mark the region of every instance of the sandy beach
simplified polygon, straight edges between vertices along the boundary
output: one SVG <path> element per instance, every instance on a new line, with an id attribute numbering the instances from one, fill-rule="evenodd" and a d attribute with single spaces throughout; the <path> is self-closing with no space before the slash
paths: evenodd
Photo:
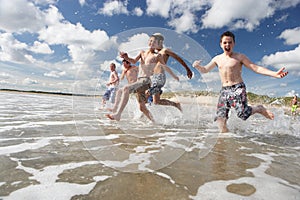
<path id="1" fill-rule="evenodd" d="M 219 134 L 212 119 L 216 98 L 204 97 L 191 100 L 187 97 L 181 98 L 183 114 L 171 108 L 150 107 L 152 113 L 161 113 L 157 117 L 161 123 L 157 125 L 149 123 L 134 110 L 126 110 L 119 123 L 102 118 L 106 111 L 99 110 L 97 99 L 89 97 L 81 97 L 1 92 L 0 97 L 0 199 L 6 200 L 13 199 L 58 199 L 63 200 L 74 199 L 129 200 L 167 200 L 232 199 L 271 199 L 275 200 L 288 199 L 300 199 L 300 149 L 299 118 L 293 119 L 284 114 L 284 108 L 274 110 L 277 117 L 274 121 L 266 120 L 259 116 L 254 116 L 245 122 L 240 121 L 233 114 L 229 126 L 231 133 Z"/>

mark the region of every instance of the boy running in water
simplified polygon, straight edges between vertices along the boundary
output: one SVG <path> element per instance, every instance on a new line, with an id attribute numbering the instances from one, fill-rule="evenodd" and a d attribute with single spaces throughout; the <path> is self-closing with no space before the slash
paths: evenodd
<path id="1" fill-rule="evenodd" d="M 120 77 L 121 80 L 123 80 L 125 76 L 129 84 L 133 83 L 137 81 L 138 71 L 138 67 L 136 66 L 132 66 L 129 62 L 124 59 L 122 62 L 124 68 Z M 114 105 L 112 109 L 109 108 L 108 110 L 112 112 L 116 112 L 118 107 L 118 102 L 119 104 L 122 94 L 123 90 L 121 89 L 120 88 L 117 92 L 115 101 Z"/>
<path id="2" fill-rule="evenodd" d="M 233 50 L 235 43 L 235 35 L 231 32 L 227 31 L 222 34 L 220 38 L 220 45 L 223 50 L 223 53 L 216 56 L 205 66 L 201 66 L 199 61 L 195 61 L 192 66 L 202 73 L 206 73 L 212 70 L 217 65 L 222 84 L 222 88 L 220 93 L 219 100 L 217 108 L 216 120 L 218 121 L 219 128 L 221 132 L 228 132 L 227 123 L 230 107 L 234 107 L 236 110 L 238 115 L 241 119 L 246 120 L 250 116 L 256 113 L 258 113 L 269 119 L 274 119 L 274 114 L 261 105 L 253 107 L 247 105 L 246 87 L 242 78 L 242 67 L 243 65 L 255 72 L 259 74 L 265 75 L 277 78 L 282 78 L 286 76 L 289 72 L 284 72 L 284 67 L 280 69 L 276 72 L 263 67 L 257 65 L 251 62 L 244 54 L 233 52 Z"/>
<path id="3" fill-rule="evenodd" d="M 115 95 L 119 81 L 118 73 L 116 71 L 116 67 L 114 63 L 111 63 L 110 66 L 110 72 L 109 81 L 110 82 L 106 83 L 107 88 L 102 98 L 102 102 L 103 106 L 105 105 L 108 100 L 110 100 L 111 103 L 114 103 L 115 99 Z"/>
<path id="4" fill-rule="evenodd" d="M 128 102 L 130 93 L 137 93 L 138 95 L 139 108 L 150 120 L 154 122 L 153 118 L 146 106 L 147 99 L 146 98 L 145 91 L 149 88 L 151 83 L 150 76 L 152 76 L 155 65 L 159 62 L 164 63 L 163 59 L 160 55 L 155 53 L 155 49 L 157 48 L 157 41 L 155 37 L 151 36 L 148 43 L 149 49 L 146 51 L 141 51 L 135 59 L 129 58 L 127 54 L 120 52 L 120 56 L 131 63 L 136 63 L 140 59 L 140 64 L 138 74 L 138 78 L 136 82 L 127 85 L 122 88 L 123 92 L 119 104 L 118 110 L 112 114 L 108 114 L 106 115 L 109 119 L 114 120 L 120 120 L 122 113 Z"/>

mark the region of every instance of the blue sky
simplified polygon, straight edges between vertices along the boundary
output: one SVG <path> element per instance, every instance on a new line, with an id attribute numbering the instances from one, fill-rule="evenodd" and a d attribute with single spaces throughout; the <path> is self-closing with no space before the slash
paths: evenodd
<path id="1" fill-rule="evenodd" d="M 300 55 L 300 0 L 225 0 L 151 0 L 141 1 L 127 0 L 122 1 L 68 0 L 0 0 L 0 88 L 65 92 L 95 93 L 103 90 L 110 62 L 116 62 L 119 73 L 121 72 L 120 59 L 117 52 L 121 50 L 129 52 L 129 56 L 135 56 L 139 50 L 147 48 L 148 33 L 163 32 L 165 39 L 165 46 L 179 54 L 190 66 L 195 59 L 202 59 L 204 65 L 214 56 L 223 52 L 219 46 L 219 38 L 221 33 L 227 30 L 233 31 L 236 36 L 236 42 L 235 51 L 243 53 L 254 62 L 275 71 L 284 66 L 290 71 L 288 76 L 283 79 L 275 79 L 257 74 L 244 68 L 243 75 L 248 91 L 271 96 L 291 96 L 295 94 L 300 94 Z M 199 89 L 218 90 L 220 86 L 217 69 L 203 76 L 193 69 L 195 75 L 192 80 L 188 80 L 183 69 L 171 59 L 168 63 L 180 77 L 179 83 L 169 78 L 166 86 L 167 90 L 195 90 Z"/>

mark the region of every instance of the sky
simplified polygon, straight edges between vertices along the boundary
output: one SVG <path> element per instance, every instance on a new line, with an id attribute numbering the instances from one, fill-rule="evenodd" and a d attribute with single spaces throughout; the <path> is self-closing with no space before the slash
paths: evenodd
<path id="1" fill-rule="evenodd" d="M 225 0 L 141 0 L 137 1 L 131 0 L 118 1 L 114 0 L 105 0 L 101 1 L 91 0 L 0 0 L 0 89 L 34 90 L 52 92 L 81 93 L 90 94 L 101 93 L 105 88 L 105 83 L 108 79 L 109 63 L 114 62 L 117 66 L 117 72 L 122 73 L 121 59 L 118 55 L 119 50 L 128 52 L 129 56 L 135 57 L 139 51 L 147 49 L 147 42 L 150 34 L 160 32 L 165 36 L 164 46 L 171 49 L 183 58 L 193 71 L 194 76 L 190 81 L 186 76 L 184 69 L 171 58 L 167 63 L 180 78 L 180 83 L 169 77 L 165 88 L 170 91 L 187 90 L 207 90 L 218 91 L 221 85 L 217 68 L 206 74 L 201 74 L 191 67 L 194 60 L 202 60 L 202 64 L 207 64 L 211 58 L 223 52 L 219 45 L 220 35 L 225 31 L 230 30 L 236 35 L 235 51 L 245 54 L 251 61 L 262 66 L 275 71 L 284 66 L 290 74 L 282 80 L 257 74 L 243 67 L 243 78 L 249 92 L 271 96 L 290 96 L 300 94 L 300 0 Z M 126 83 L 125 79 L 122 84 Z"/>

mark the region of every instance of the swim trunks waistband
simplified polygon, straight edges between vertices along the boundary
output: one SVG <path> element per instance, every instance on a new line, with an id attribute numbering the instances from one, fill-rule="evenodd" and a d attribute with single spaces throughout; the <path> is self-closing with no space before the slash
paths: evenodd
<path id="1" fill-rule="evenodd" d="M 229 86 L 224 86 L 221 88 L 226 90 L 227 89 L 233 89 L 241 87 L 245 87 L 245 86 L 244 82 L 243 82 Z"/>

